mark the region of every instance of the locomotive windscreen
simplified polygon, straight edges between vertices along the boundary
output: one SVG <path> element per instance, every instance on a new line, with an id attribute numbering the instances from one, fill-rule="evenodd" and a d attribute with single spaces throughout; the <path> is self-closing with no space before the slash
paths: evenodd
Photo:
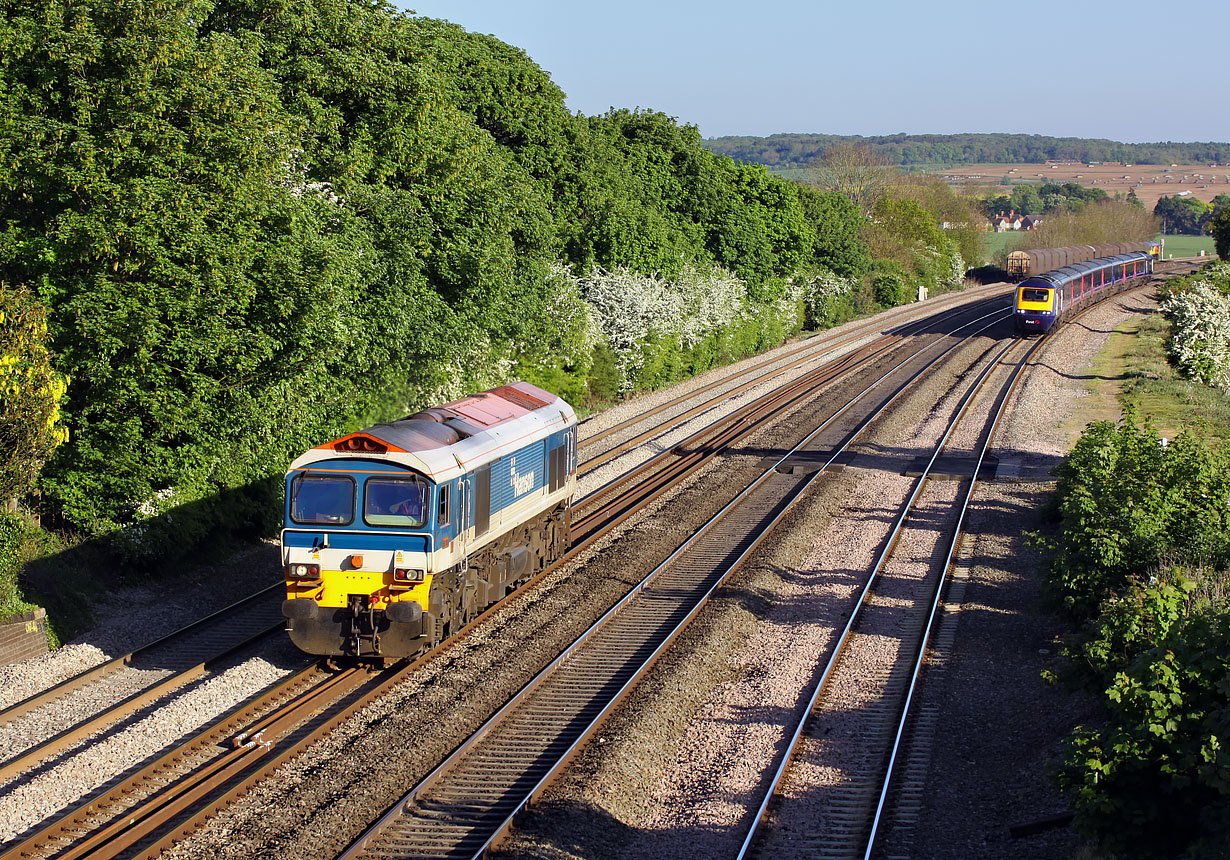
<path id="1" fill-rule="evenodd" d="M 292 480 L 290 513 L 292 520 L 301 524 L 323 524 L 346 525 L 354 520 L 354 481 L 347 477 L 307 474 L 300 474 Z"/>

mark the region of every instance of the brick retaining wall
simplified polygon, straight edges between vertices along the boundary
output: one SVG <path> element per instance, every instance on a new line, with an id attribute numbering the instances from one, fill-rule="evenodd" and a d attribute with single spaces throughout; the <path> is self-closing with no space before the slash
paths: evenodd
<path id="1" fill-rule="evenodd" d="M 47 653 L 47 644 L 45 626 L 45 609 L 40 607 L 30 612 L 10 616 L 6 619 L 0 621 L 0 665 L 6 665 Z"/>

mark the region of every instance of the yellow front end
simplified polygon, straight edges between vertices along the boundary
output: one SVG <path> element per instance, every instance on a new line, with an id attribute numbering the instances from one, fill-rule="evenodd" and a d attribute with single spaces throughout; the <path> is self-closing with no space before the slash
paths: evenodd
<path id="1" fill-rule="evenodd" d="M 414 655 L 424 647 L 428 605 L 432 576 L 424 571 L 425 559 L 418 553 L 367 552 L 362 554 L 326 550 L 288 551 L 286 585 L 288 594 L 282 610 L 293 642 L 304 651 L 320 655 L 401 657 Z M 303 577 L 305 567 L 314 576 Z"/>

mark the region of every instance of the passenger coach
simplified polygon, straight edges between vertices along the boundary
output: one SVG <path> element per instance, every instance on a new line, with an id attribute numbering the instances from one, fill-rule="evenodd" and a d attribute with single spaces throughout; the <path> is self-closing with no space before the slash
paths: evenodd
<path id="1" fill-rule="evenodd" d="M 1045 333 L 1077 309 L 1105 295 L 1125 289 L 1134 279 L 1153 273 L 1154 258 L 1147 250 L 1092 260 L 1067 266 L 1027 278 L 1015 288 L 1014 329 L 1019 334 Z"/>
<path id="2" fill-rule="evenodd" d="M 298 457 L 287 471 L 285 521 L 280 542 L 288 595 L 282 608 L 292 642 L 308 653 L 362 658 L 406 657 L 436 644 L 564 553 L 569 543 L 571 502 L 576 488 L 577 419 L 572 408 L 560 398 L 522 381 L 366 429 L 319 446 Z"/>

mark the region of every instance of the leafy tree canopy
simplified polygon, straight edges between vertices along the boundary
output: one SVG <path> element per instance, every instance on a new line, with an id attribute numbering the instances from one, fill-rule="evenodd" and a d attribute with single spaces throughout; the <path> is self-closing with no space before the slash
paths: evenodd
<path id="1" fill-rule="evenodd" d="M 276 515 L 277 476 L 293 454 L 324 438 L 526 372 L 576 391 L 588 371 L 587 308 L 574 282 L 558 275 L 561 261 L 579 276 L 596 266 L 665 278 L 715 271 L 714 284 L 736 276 L 756 301 L 777 302 L 788 278 L 817 260 L 816 233 L 828 236 L 828 253 L 859 258 L 837 206 L 806 211 L 795 185 L 705 149 L 696 129 L 657 112 L 617 110 L 596 118 L 570 114 L 559 89 L 521 50 L 442 21 L 412 17 L 376 0 L 169 0 L 0 0 L 0 284 L 34 295 L 47 313 L 49 355 L 70 381 L 63 415 L 71 434 L 43 468 L 44 512 L 89 534 L 125 533 L 125 552 L 145 559 L 225 525 L 263 527 Z M 745 337 L 750 349 L 789 329 L 786 301 Z"/>
<path id="2" fill-rule="evenodd" d="M 1193 197 L 1181 197 L 1177 196 L 1161 197 L 1155 206 L 1153 214 L 1161 221 L 1163 233 L 1176 234 L 1198 235 L 1202 233 L 1213 212 L 1212 205 Z"/>

